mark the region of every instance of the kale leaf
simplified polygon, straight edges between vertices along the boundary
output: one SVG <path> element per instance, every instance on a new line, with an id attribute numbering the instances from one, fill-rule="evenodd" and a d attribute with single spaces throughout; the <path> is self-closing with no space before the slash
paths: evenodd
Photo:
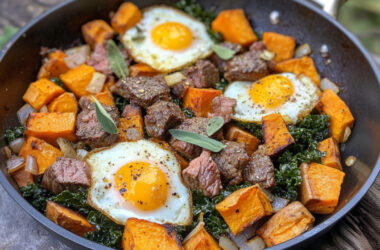
<path id="1" fill-rule="evenodd" d="M 82 214 L 83 215 L 88 215 L 93 209 L 88 205 L 87 200 L 87 189 L 83 188 L 79 188 L 78 192 L 72 192 L 68 190 L 63 191 L 57 195 L 50 198 L 50 200 L 59 204 L 63 206 L 74 210 Z"/>
<path id="2" fill-rule="evenodd" d="M 20 126 L 19 127 L 15 127 L 12 129 L 6 129 L 4 136 L 5 139 L 7 143 L 9 143 L 14 140 L 16 139 L 24 136 L 25 128 L 26 127 Z"/>
<path id="3" fill-rule="evenodd" d="M 238 126 L 243 129 L 246 130 L 252 134 L 256 137 L 261 140 L 263 140 L 263 134 L 262 127 L 261 125 L 256 123 L 242 122 L 237 122 L 237 126 Z"/>
<path id="4" fill-rule="evenodd" d="M 115 105 L 117 108 L 120 115 L 121 115 L 123 111 L 125 106 L 130 103 L 129 102 L 129 101 L 123 97 L 115 94 L 112 96 L 114 97 Z"/>
<path id="5" fill-rule="evenodd" d="M 64 87 L 64 83 L 57 77 L 53 77 L 49 79 L 51 80 L 50 81 L 54 82 L 56 84 L 61 87 Z"/>
<path id="6" fill-rule="evenodd" d="M 23 197 L 32 204 L 32 206 L 42 213 L 45 214 L 47 201 L 54 195 L 48 191 L 47 190 L 42 188 L 38 185 L 32 183 L 22 187 L 21 186 L 20 191 Z"/>
<path id="7" fill-rule="evenodd" d="M 216 83 L 215 89 L 220 90 L 223 92 L 224 92 L 228 84 L 227 80 L 223 77 L 222 77 L 218 83 Z"/>
<path id="8" fill-rule="evenodd" d="M 187 108 L 182 108 L 182 102 L 181 100 L 176 98 L 172 98 L 171 101 L 172 102 L 176 104 L 181 107 L 182 110 L 187 118 L 191 118 L 195 116 L 194 112 Z"/>

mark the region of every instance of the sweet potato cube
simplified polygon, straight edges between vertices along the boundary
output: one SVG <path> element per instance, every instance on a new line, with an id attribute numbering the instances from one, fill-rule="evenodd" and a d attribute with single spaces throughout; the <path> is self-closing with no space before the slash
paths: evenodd
<path id="1" fill-rule="evenodd" d="M 237 43 L 243 46 L 246 46 L 256 41 L 257 41 L 257 37 L 244 13 L 243 9 L 229 9 L 231 10 L 226 10 L 219 12 L 218 16 L 214 20 L 211 25 L 213 32 L 220 32 L 225 40 L 233 43 Z"/>
<path id="2" fill-rule="evenodd" d="M 188 167 L 189 163 L 187 160 L 180 155 L 165 141 L 160 140 L 155 138 L 150 138 L 150 140 L 156 143 L 161 147 L 173 153 L 181 167 L 181 170 L 183 170 Z"/>
<path id="3" fill-rule="evenodd" d="M 200 222 L 184 240 L 183 242 L 184 248 L 186 250 L 199 250 L 203 249 L 214 250 L 219 250 L 221 249 L 218 244 L 212 236 L 205 230 L 204 226 L 204 222 Z"/>
<path id="4" fill-rule="evenodd" d="M 22 168 L 12 173 L 11 174 L 11 175 L 16 182 L 19 187 L 22 187 L 27 185 L 31 183 L 34 183 L 33 176 L 30 172 L 25 171 L 25 164 Z"/>
<path id="5" fill-rule="evenodd" d="M 138 63 L 133 65 L 129 66 L 130 76 L 134 77 L 137 76 L 154 76 L 158 74 L 159 72 L 152 68 L 148 65 L 142 63 Z"/>
<path id="6" fill-rule="evenodd" d="M 78 105 L 77 100 L 74 94 L 66 92 L 55 98 L 52 102 L 51 101 L 47 107 L 49 112 L 71 112 L 76 114 L 78 110 Z"/>
<path id="7" fill-rule="evenodd" d="M 296 44 L 296 42 L 295 38 L 277 33 L 273 32 L 264 32 L 263 35 L 263 41 L 269 51 L 276 53 L 275 58 L 274 57 L 275 62 L 279 62 L 290 59 L 292 58 Z"/>
<path id="8" fill-rule="evenodd" d="M 332 137 L 339 142 L 343 142 L 344 132 L 347 127 L 353 128 L 354 118 L 350 110 L 343 100 L 336 94 L 332 90 L 328 89 L 323 92 L 319 103 L 316 108 L 320 113 L 324 113 L 330 116 L 330 126 Z"/>
<path id="9" fill-rule="evenodd" d="M 337 169 L 326 166 L 316 163 L 311 163 L 309 164 L 303 163 L 300 168 L 301 168 L 302 183 L 301 184 L 301 201 L 310 212 L 318 214 L 328 214 L 333 212 L 339 200 L 341 185 L 343 181 L 345 173 Z"/>
<path id="10" fill-rule="evenodd" d="M 114 30 L 103 20 L 99 19 L 98 20 L 94 20 L 87 23 L 82 26 L 82 34 L 86 43 L 90 45 L 93 49 L 95 45 L 96 44 L 101 44 L 108 39 L 112 38 L 114 34 Z"/>
<path id="11" fill-rule="evenodd" d="M 135 141 L 144 138 L 143 125 L 143 120 L 141 116 L 131 116 L 133 117 L 124 118 L 120 118 L 120 124 L 118 128 L 118 132 L 120 140 L 121 141 Z"/>
<path id="12" fill-rule="evenodd" d="M 303 74 L 304 75 L 311 79 L 318 87 L 320 83 L 320 79 L 316 68 L 313 59 L 309 57 L 301 57 L 303 58 L 296 59 L 292 59 L 280 62 L 279 63 L 275 65 L 274 70 L 276 72 L 288 72 L 293 73 L 297 75 Z"/>
<path id="13" fill-rule="evenodd" d="M 48 60 L 42 65 L 38 74 L 38 79 L 56 77 L 66 72 L 70 69 L 69 67 L 64 60 L 64 59 L 67 55 L 63 52 L 59 50 L 53 52 L 48 55 Z"/>
<path id="14" fill-rule="evenodd" d="M 321 152 L 325 152 L 326 154 L 321 160 L 323 165 L 324 165 L 335 168 L 342 171 L 342 167 L 340 157 L 340 153 L 338 144 L 334 138 L 330 137 L 318 143 L 317 149 Z"/>
<path id="15" fill-rule="evenodd" d="M 53 145 L 57 145 L 56 139 L 60 137 L 72 141 L 76 141 L 75 130 L 76 114 L 72 113 L 67 113 L 56 112 L 52 113 L 31 113 L 28 120 L 26 130 L 26 136 L 33 136 L 44 140 Z"/>
<path id="16" fill-rule="evenodd" d="M 233 234 L 236 235 L 243 231 L 246 228 L 265 216 L 272 214 L 272 207 L 270 202 L 268 198 L 264 192 L 256 185 L 254 186 L 247 187 L 236 191 L 231 194 L 220 203 L 216 204 L 215 208 L 221 215 L 224 219 Z"/>
<path id="17" fill-rule="evenodd" d="M 258 138 L 251 134 L 243 130 L 236 126 L 230 126 L 227 131 L 226 135 L 226 139 L 230 141 L 234 141 L 240 143 L 244 143 L 247 152 L 250 156 L 254 151 L 256 151 L 261 141 Z"/>
<path id="18" fill-rule="evenodd" d="M 32 106 L 35 110 L 39 110 L 39 109 L 64 92 L 65 92 L 63 88 L 52 82 L 47 79 L 41 79 L 37 81 L 30 84 L 26 92 L 23 97 L 23 100 Z"/>
<path id="19" fill-rule="evenodd" d="M 141 249 L 151 250 L 166 249 L 183 249 L 180 240 L 178 239 L 174 229 L 169 225 L 163 225 L 151 222 L 145 220 L 141 220 L 134 218 L 129 218 L 126 222 L 122 239 L 122 247 L 124 250 Z"/>
<path id="20" fill-rule="evenodd" d="M 116 13 L 112 18 L 111 23 L 111 25 L 114 30 L 120 34 L 123 34 L 125 31 L 134 26 L 141 20 L 142 16 L 141 12 L 140 11 L 136 5 L 130 2 L 126 2 L 121 5 Z"/>
<path id="21" fill-rule="evenodd" d="M 36 160 L 38 166 L 39 174 L 43 174 L 47 168 L 55 162 L 57 158 L 63 156 L 63 153 L 58 149 L 44 141 L 40 139 L 33 137 L 29 137 L 22 147 L 20 151 L 19 156 L 21 156 L 25 158 L 29 155 L 33 156 Z"/>
<path id="22" fill-rule="evenodd" d="M 99 102 L 108 106 L 115 106 L 114 98 L 113 98 L 112 94 L 109 90 L 108 87 L 105 87 L 103 91 L 98 93 L 94 95 L 93 95 Z M 91 97 L 89 98 L 93 101 Z"/>
<path id="23" fill-rule="evenodd" d="M 60 78 L 63 82 L 65 86 L 69 89 L 78 97 L 86 96 L 91 94 L 86 89 L 92 78 L 94 73 L 95 73 L 95 69 L 92 67 L 85 64 L 83 64 L 71 70 L 70 70 L 64 74 L 60 75 Z"/>
<path id="24" fill-rule="evenodd" d="M 48 201 L 46 207 L 46 217 L 55 223 L 66 229 L 71 232 L 80 236 L 84 236 L 85 233 L 92 231 L 96 229 L 94 225 L 90 224 L 86 218 L 80 214 L 58 204 L 52 201 Z"/>
<path id="25" fill-rule="evenodd" d="M 210 89 L 195 88 L 189 87 L 186 91 L 185 95 L 183 99 L 183 107 L 189 109 L 194 112 L 196 116 L 204 117 L 208 117 L 208 113 L 212 113 L 212 101 L 216 96 L 220 96 L 222 93 L 220 90 Z"/>
<path id="26" fill-rule="evenodd" d="M 284 121 L 280 114 L 272 114 L 262 117 L 263 129 L 266 150 L 268 155 L 272 157 L 277 155 L 291 145 L 295 143 L 293 138 L 288 130 Z"/>

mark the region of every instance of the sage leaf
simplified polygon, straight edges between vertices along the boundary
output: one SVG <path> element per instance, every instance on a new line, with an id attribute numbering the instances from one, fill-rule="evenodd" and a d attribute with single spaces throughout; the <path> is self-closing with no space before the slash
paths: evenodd
<path id="1" fill-rule="evenodd" d="M 221 150 L 227 146 L 216 140 L 209 138 L 206 136 L 200 135 L 195 133 L 182 130 L 178 129 L 172 129 L 168 131 L 174 138 L 194 145 L 199 146 L 212 152 L 219 152 Z"/>
<path id="2" fill-rule="evenodd" d="M 210 136 L 212 135 L 219 130 L 219 129 L 223 127 L 224 123 L 224 119 L 221 117 L 213 117 L 215 118 L 210 119 L 207 126 L 206 131 L 208 136 Z"/>
<path id="3" fill-rule="evenodd" d="M 109 40 L 107 43 L 107 56 L 111 66 L 112 70 L 116 75 L 118 78 L 125 79 L 129 74 L 128 66 L 127 65 L 124 59 L 122 54 L 117 46 L 113 40 Z"/>
<path id="4" fill-rule="evenodd" d="M 93 96 L 91 98 L 94 100 L 96 113 L 98 121 L 102 128 L 107 132 L 111 134 L 117 134 L 118 132 L 117 126 L 113 120 L 107 112 L 99 101 Z"/>
<path id="5" fill-rule="evenodd" d="M 215 44 L 213 44 L 212 47 L 213 51 L 222 59 L 224 60 L 228 60 L 232 58 L 235 54 L 236 52 L 232 50 L 222 46 Z"/>

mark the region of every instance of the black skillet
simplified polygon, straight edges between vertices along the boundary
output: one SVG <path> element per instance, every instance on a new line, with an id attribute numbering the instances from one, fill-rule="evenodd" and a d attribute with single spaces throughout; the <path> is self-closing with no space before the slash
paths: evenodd
<path id="1" fill-rule="evenodd" d="M 340 202 L 335 213 L 327 216 L 319 216 L 313 229 L 293 239 L 275 247 L 280 249 L 292 247 L 300 248 L 310 243 L 325 232 L 357 204 L 371 186 L 380 171 L 380 72 L 368 53 L 356 38 L 331 17 L 316 7 L 301 0 L 292 1 L 288 0 L 224 0 L 214 1 L 200 0 L 201 4 L 206 8 L 215 7 L 219 10 L 231 8 L 243 8 L 256 31 L 274 31 L 296 37 L 298 43 L 308 43 L 312 49 L 312 56 L 322 77 L 327 77 L 338 84 L 341 90 L 340 95 L 347 103 L 356 118 L 354 130 L 347 144 L 342 146 L 342 160 L 351 155 L 358 157 L 358 162 L 352 167 L 343 168 L 346 174 L 340 198 Z M 108 20 L 110 11 L 115 11 L 122 1 L 118 0 L 69 0 L 48 11 L 24 27 L 0 53 L 0 134 L 3 134 L 6 128 L 17 125 L 16 111 L 23 105 L 22 97 L 29 83 L 35 80 L 41 61 L 39 53 L 41 46 L 52 48 L 67 48 L 81 41 L 80 26 L 88 21 L 99 18 Z M 75 235 L 56 225 L 41 214 L 22 198 L 15 183 L 7 173 L 4 155 L 2 156 L 0 170 L 0 182 L 13 199 L 45 227 L 56 235 L 62 241 L 74 249 L 107 249 L 95 243 Z M 319 53 L 321 44 L 327 44 L 330 50 L 331 58 L 331 63 L 327 65 Z M 281 14 L 281 22 L 276 25 L 272 25 L 269 20 L 269 13 L 273 10 L 278 10 Z M 140 8 L 156 4 L 167 3 L 172 1 L 148 0 L 135 1 Z"/>

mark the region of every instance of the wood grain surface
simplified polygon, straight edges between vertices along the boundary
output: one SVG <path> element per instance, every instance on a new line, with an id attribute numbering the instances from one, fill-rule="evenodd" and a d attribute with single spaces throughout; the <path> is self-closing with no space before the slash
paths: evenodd
<path id="1" fill-rule="evenodd" d="M 378 177 L 376 182 L 358 205 L 343 219 L 334 226 L 329 232 L 309 246 L 310 249 L 361 249 L 365 250 L 376 249 L 380 249 L 380 178 Z M 39 223 L 35 221 L 20 207 L 16 204 L 0 186 L 0 250 L 39 249 L 50 249 L 65 250 L 70 249 L 47 232 Z M 63 1 L 61 0 L 0 0 L 0 33 L 5 25 L 11 25 L 20 27 L 24 25 L 33 18 L 39 15 L 47 9 Z M 380 60 L 376 60 L 378 61 L 380 66 Z"/>

